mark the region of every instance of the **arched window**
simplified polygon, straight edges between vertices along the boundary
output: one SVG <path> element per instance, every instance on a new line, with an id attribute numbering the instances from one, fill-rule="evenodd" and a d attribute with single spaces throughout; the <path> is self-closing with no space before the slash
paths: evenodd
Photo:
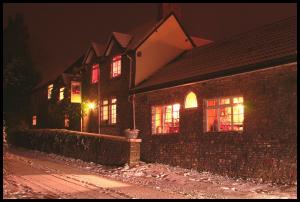
<path id="1" fill-rule="evenodd" d="M 188 94 L 185 99 L 185 108 L 196 108 L 198 106 L 197 103 L 197 98 L 195 93 L 191 92 L 189 93 Z"/>

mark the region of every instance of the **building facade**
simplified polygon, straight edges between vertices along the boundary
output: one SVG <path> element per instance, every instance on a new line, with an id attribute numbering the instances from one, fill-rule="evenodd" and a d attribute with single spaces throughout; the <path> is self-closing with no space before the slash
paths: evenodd
<path id="1" fill-rule="evenodd" d="M 140 129 L 139 136 L 142 140 L 141 149 L 141 160 L 148 162 L 158 162 L 241 177 L 252 176 L 274 181 L 296 180 L 296 173 L 297 105 L 297 41 L 296 16 L 217 42 L 189 35 L 175 14 L 181 9 L 166 5 L 162 7 L 171 12 L 167 15 L 158 12 L 163 18 L 158 21 L 147 23 L 127 33 L 112 32 L 106 45 L 91 43 L 90 48 L 73 64 L 55 79 L 40 85 L 32 94 L 32 126 L 39 128 L 64 128 L 89 132 L 124 136 L 124 129 Z M 49 115 L 56 110 L 61 118 Z"/>

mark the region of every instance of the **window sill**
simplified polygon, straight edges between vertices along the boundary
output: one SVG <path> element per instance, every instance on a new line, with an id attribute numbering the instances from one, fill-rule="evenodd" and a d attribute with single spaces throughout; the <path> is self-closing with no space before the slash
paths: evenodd
<path id="1" fill-rule="evenodd" d="M 110 79 L 112 80 L 116 80 L 122 77 L 120 76 L 122 75 L 117 75 L 119 76 L 113 77 L 111 75 Z"/>
<path id="2" fill-rule="evenodd" d="M 204 132 L 204 134 L 242 134 L 245 132 L 243 131 L 207 131 L 209 132 Z"/>
<path id="3" fill-rule="evenodd" d="M 179 132 L 177 133 L 161 133 L 151 134 L 151 136 L 157 136 L 161 137 L 168 136 L 175 136 L 181 134 Z"/>
<path id="4" fill-rule="evenodd" d="M 104 123 L 100 123 L 100 128 L 101 126 L 106 127 L 114 127 L 118 124 L 112 124 Z"/>

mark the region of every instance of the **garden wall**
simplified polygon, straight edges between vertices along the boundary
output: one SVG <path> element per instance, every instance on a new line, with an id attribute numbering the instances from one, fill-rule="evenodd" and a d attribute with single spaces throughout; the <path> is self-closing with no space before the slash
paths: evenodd
<path id="1" fill-rule="evenodd" d="M 85 161 L 98 163 L 106 165 L 122 165 L 127 163 L 131 166 L 137 164 L 140 158 L 140 139 L 128 139 L 124 137 L 115 136 L 80 132 L 61 129 L 30 129 L 32 130 L 19 131 L 9 134 L 8 140 L 10 144 L 17 146 L 49 153 L 53 153 L 83 160 Z"/>

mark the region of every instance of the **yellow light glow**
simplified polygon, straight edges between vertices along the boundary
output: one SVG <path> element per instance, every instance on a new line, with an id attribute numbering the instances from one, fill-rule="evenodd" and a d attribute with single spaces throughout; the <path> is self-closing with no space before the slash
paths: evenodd
<path id="1" fill-rule="evenodd" d="M 196 93 L 191 92 L 186 96 L 185 103 L 185 108 L 196 108 L 197 106 L 197 98 L 195 94 Z"/>
<path id="2" fill-rule="evenodd" d="M 94 110 L 96 108 L 96 104 L 94 102 L 90 102 L 88 103 L 88 107 L 90 110 Z"/>

